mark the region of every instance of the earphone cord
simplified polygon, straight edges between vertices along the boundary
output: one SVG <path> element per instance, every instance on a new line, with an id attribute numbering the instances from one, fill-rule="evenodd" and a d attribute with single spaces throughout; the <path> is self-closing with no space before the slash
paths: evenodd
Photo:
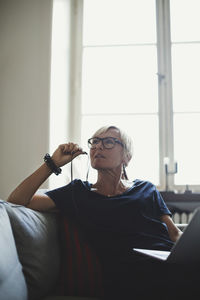
<path id="1" fill-rule="evenodd" d="M 87 166 L 86 181 L 88 181 L 90 166 L 90 161 L 89 156 L 87 153 L 88 159 Z M 73 180 L 73 160 L 71 160 L 71 183 Z"/>
<path id="2" fill-rule="evenodd" d="M 72 185 L 72 201 L 73 201 L 76 213 L 76 217 L 78 221 L 78 214 L 79 216 L 78 212 L 78 208 L 77 204 L 75 200 L 74 193 L 74 188 Z M 88 162 L 86 177 L 86 181 L 88 181 L 89 172 L 90 168 L 90 160 L 88 155 Z M 71 183 L 73 180 L 73 165 L 72 161 L 74 160 L 71 160 Z"/>
<path id="3" fill-rule="evenodd" d="M 73 164 L 71 159 L 71 183 L 73 180 Z"/>
<path id="4" fill-rule="evenodd" d="M 88 160 L 87 167 L 86 180 L 87 182 L 88 180 L 90 168 L 90 158 L 88 154 Z"/>

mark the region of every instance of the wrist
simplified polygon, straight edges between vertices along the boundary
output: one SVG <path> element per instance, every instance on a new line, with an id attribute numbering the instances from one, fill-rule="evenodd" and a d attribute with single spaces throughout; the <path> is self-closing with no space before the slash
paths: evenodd
<path id="1" fill-rule="evenodd" d="M 52 172 L 57 175 L 61 174 L 62 171 L 61 168 L 56 165 L 51 156 L 47 153 L 46 154 L 44 157 L 44 161 L 45 163 Z"/>

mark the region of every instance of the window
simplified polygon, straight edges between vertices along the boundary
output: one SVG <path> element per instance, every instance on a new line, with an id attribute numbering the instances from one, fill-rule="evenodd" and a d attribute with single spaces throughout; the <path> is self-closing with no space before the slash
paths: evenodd
<path id="1" fill-rule="evenodd" d="M 130 164 L 128 170 L 129 177 L 145 178 L 153 181 L 154 183 L 159 184 L 159 168 L 158 107 L 157 59 L 156 34 L 156 17 L 155 4 L 154 0 L 142 0 L 138 1 L 128 0 L 117 1 L 113 0 L 86 0 L 84 2 L 83 61 L 82 92 L 82 142 L 86 141 L 94 131 L 105 124 L 116 125 L 125 129 L 132 137 L 134 141 L 134 158 Z"/>
<path id="2" fill-rule="evenodd" d="M 127 171 L 131 179 L 138 178 L 150 180 L 161 189 L 166 189 L 166 177 L 164 163 L 166 156 L 169 163 L 168 168 L 172 174 L 175 168 L 175 160 L 178 164 L 178 173 L 169 175 L 168 181 L 170 189 L 184 189 L 187 184 L 194 190 L 200 189 L 200 178 L 198 169 L 200 165 L 200 145 L 197 133 L 200 128 L 200 90 L 198 82 L 200 66 L 200 5 L 199 0 L 178 0 L 174 1 L 166 0 L 84 0 L 83 19 L 83 40 L 82 89 L 82 102 L 81 129 L 82 145 L 86 145 L 87 140 L 101 125 L 112 124 L 122 127 L 132 136 L 134 143 L 134 157 Z"/>
<path id="3" fill-rule="evenodd" d="M 127 170 L 130 179 L 139 178 L 152 181 L 160 189 L 165 189 L 168 182 L 169 189 L 184 191 L 187 184 L 194 191 L 200 191 L 200 178 L 199 174 L 200 156 L 200 146 L 198 134 L 200 127 L 200 90 L 198 81 L 200 66 L 200 4 L 198 0 L 74 0 L 54 0 L 53 42 L 51 96 L 51 148 L 55 149 L 56 145 L 64 140 L 74 141 L 81 144 L 85 149 L 87 140 L 101 125 L 112 124 L 122 127 L 132 136 L 134 143 L 134 157 Z M 164 164 L 167 160 L 169 173 L 174 173 L 176 160 L 178 164 L 178 173 L 166 177 Z M 77 159 L 74 165 L 75 175 L 85 179 L 85 174 L 79 174 L 81 168 Z M 90 172 L 91 181 L 95 175 Z M 70 176 L 66 176 L 65 183 L 69 180 Z M 82 166 L 83 159 L 79 162 Z"/>

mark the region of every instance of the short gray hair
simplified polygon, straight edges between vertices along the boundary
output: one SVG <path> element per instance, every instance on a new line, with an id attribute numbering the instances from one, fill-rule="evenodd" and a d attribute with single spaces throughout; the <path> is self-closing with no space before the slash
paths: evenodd
<path id="1" fill-rule="evenodd" d="M 124 146 L 124 152 L 128 159 L 128 161 L 130 161 L 133 155 L 133 143 L 132 139 L 125 131 L 118 127 L 114 126 L 103 126 L 94 133 L 92 137 L 94 137 L 106 132 L 111 129 L 115 129 L 119 132 L 120 138 Z"/>

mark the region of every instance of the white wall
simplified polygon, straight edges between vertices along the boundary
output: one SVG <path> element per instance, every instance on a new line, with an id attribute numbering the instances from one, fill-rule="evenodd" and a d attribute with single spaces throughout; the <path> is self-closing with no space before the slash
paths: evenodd
<path id="1" fill-rule="evenodd" d="M 50 95 L 51 28 L 52 12 L 52 0 L 0 0 L 0 198 L 5 199 L 16 185 L 39 166 L 43 160 L 43 156 L 49 150 L 49 115 L 50 107 L 49 101 Z"/>

